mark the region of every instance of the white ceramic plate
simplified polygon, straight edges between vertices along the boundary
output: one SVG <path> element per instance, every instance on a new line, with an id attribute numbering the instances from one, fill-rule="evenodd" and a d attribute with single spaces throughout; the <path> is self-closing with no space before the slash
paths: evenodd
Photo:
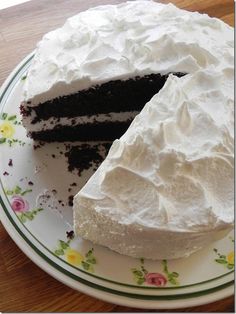
<path id="1" fill-rule="evenodd" d="M 233 234 L 194 254 L 188 258 L 171 261 L 152 261 L 135 259 L 120 255 L 109 250 L 78 238 L 71 237 L 72 223 L 72 208 L 67 205 L 69 196 L 75 194 L 83 185 L 93 172 L 92 167 L 78 176 L 76 172 L 72 173 L 67 170 L 68 164 L 64 155 L 65 149 L 65 144 L 52 143 L 36 149 L 32 140 L 26 137 L 26 133 L 20 122 L 19 106 L 22 95 L 22 86 L 33 55 L 32 53 L 16 68 L 4 84 L 1 90 L 0 97 L 0 202 L 1 207 L 0 216 L 2 222 L 9 234 L 26 255 L 40 267 L 54 277 L 69 286 L 85 293 L 112 303 L 134 307 L 158 309 L 167 309 L 199 305 L 215 301 L 230 296 L 233 292 L 233 249 L 234 245 Z"/>

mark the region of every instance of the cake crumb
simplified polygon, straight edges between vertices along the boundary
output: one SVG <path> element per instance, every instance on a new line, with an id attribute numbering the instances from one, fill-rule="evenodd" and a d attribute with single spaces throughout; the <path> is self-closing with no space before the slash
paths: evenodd
<path id="1" fill-rule="evenodd" d="M 31 186 L 35 184 L 31 181 L 30 182 L 29 180 L 28 185 L 32 185 Z"/>
<path id="2" fill-rule="evenodd" d="M 72 195 L 71 194 L 68 198 L 68 204 L 69 206 L 73 206 L 73 200 L 74 196 Z"/>
<path id="3" fill-rule="evenodd" d="M 6 170 L 3 174 L 4 176 L 8 176 L 9 174 Z"/>
<path id="4" fill-rule="evenodd" d="M 12 159 L 9 159 L 8 166 L 11 166 L 9 167 L 13 166 L 13 162 Z"/>
<path id="5" fill-rule="evenodd" d="M 72 230 L 70 231 L 66 231 L 66 235 L 68 239 L 72 240 L 73 239 L 75 235 L 74 236 L 74 231 Z"/>

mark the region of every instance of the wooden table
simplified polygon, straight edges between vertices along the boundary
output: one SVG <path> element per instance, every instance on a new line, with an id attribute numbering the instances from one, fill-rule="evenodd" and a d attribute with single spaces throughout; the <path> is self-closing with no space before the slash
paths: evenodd
<path id="1" fill-rule="evenodd" d="M 107 303 L 88 296 L 71 289 L 52 278 L 39 268 L 21 252 L 8 235 L 0 223 L 0 311 L 5 312 L 142 312 L 142 310 L 129 308 Z M 21 60 L 26 55 L 34 49 L 37 42 L 43 34 L 59 26 L 64 22 L 66 18 L 78 12 L 99 4 L 118 3 L 122 1 L 110 0 L 34 0 L 27 3 L 6 9 L 0 11 L 0 86 L 11 71 Z M 220 18 L 233 27 L 234 17 L 234 4 L 233 0 L 174 0 L 170 1 L 159 1 L 164 3 L 171 2 L 182 8 L 207 13 L 211 16 Z M 234 297 L 229 298 L 207 305 L 177 310 L 174 312 L 234 312 Z M 159 312 L 169 312 L 164 310 Z"/>

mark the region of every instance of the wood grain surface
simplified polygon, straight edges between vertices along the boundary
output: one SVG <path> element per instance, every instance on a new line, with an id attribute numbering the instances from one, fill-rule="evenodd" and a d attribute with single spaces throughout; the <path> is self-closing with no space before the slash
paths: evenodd
<path id="1" fill-rule="evenodd" d="M 73 290 L 62 284 L 48 275 L 29 260 L 18 248 L 8 235 L 0 222 L 0 311 L 5 312 L 143 312 L 143 310 L 119 306 L 104 302 Z M 16 65 L 29 53 L 33 50 L 43 34 L 61 25 L 66 19 L 66 18 L 90 7 L 101 4 L 119 3 L 122 1 L 110 0 L 32 0 L 30 2 L 7 9 L 0 10 L 0 86 Z M 218 17 L 233 27 L 234 21 L 234 0 L 172 0 L 159 2 L 166 3 L 171 2 L 182 8 L 192 11 L 198 11 L 202 13 L 206 13 L 213 17 Z M 190 308 L 184 308 L 172 312 L 234 312 L 234 297 L 229 298 L 213 303 L 207 305 Z M 170 312 L 163 310 L 157 311 L 153 312 Z"/>

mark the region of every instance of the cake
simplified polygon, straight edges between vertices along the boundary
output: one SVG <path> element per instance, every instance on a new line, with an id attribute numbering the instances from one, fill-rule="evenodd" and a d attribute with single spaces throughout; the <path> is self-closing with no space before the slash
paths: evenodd
<path id="1" fill-rule="evenodd" d="M 77 235 L 125 255 L 154 259 L 177 258 L 187 256 L 214 241 L 223 237 L 233 228 L 233 85 L 234 80 L 233 29 L 218 19 L 203 14 L 181 10 L 171 4 L 166 5 L 143 0 L 96 7 L 69 18 L 64 26 L 45 35 L 38 46 L 24 84 L 24 98 L 21 105 L 23 124 L 32 138 L 47 141 L 72 141 L 115 140 L 106 159 L 74 199 L 74 227 Z"/>

